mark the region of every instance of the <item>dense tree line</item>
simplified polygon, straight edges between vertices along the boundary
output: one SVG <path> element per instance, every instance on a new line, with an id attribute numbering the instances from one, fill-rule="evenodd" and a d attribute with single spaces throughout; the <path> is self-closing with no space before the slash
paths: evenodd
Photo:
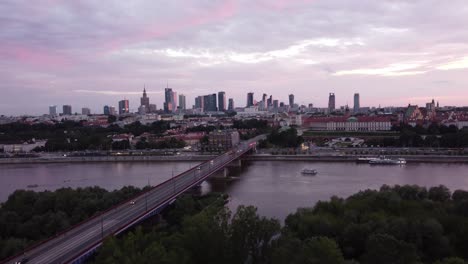
<path id="1" fill-rule="evenodd" d="M 120 143 L 113 144 L 110 136 L 115 134 L 128 133 L 138 136 L 146 132 L 160 135 L 167 131 L 170 127 L 169 122 L 163 121 L 158 121 L 148 125 L 143 125 L 139 122 L 135 122 L 126 126 L 122 127 L 115 125 L 111 125 L 107 127 L 96 127 L 84 126 L 83 122 L 64 121 L 66 122 L 51 124 L 34 124 L 32 125 L 20 123 L 13 123 L 0 125 L 0 143 L 15 143 L 27 141 L 33 138 L 38 139 L 44 139 L 48 140 L 45 147 L 36 149 L 39 151 L 70 151 L 93 150 L 123 149 L 125 146 Z"/>
<path id="2" fill-rule="evenodd" d="M 243 130 L 240 134 L 241 141 L 242 140 L 247 140 L 252 138 L 261 134 L 264 134 L 269 132 L 271 128 L 268 125 L 268 124 L 267 120 L 253 119 L 250 119 L 246 120 L 234 120 L 233 123 L 233 128 Z"/>
<path id="3" fill-rule="evenodd" d="M 455 125 L 446 126 L 433 123 L 426 128 L 420 125 L 412 126 L 404 124 L 400 124 L 400 126 L 396 126 L 392 129 L 401 133 L 398 139 L 390 138 L 384 139 L 381 143 L 381 145 L 386 146 L 420 147 L 445 147 L 449 148 L 468 147 L 468 130 L 464 129 L 459 130 Z"/>
<path id="4" fill-rule="evenodd" d="M 296 148 L 300 146 L 305 140 L 300 136 L 299 137 L 296 128 L 290 128 L 286 130 L 277 130 L 279 129 L 274 130 L 268 135 L 266 140 L 259 141 L 259 148 L 267 148 L 277 146 L 275 147 L 290 148 Z"/>
<path id="5" fill-rule="evenodd" d="M 9 196 L 8 200 L 0 205 L 0 260 L 19 252 L 26 247 L 50 236 L 84 220 L 100 211 L 105 210 L 118 203 L 132 197 L 142 190 L 134 187 L 125 187 L 120 190 L 110 192 L 98 187 L 89 187 L 76 189 L 66 188 L 62 188 L 52 192 L 48 191 L 38 192 L 22 190 L 18 190 Z"/>
<path id="6" fill-rule="evenodd" d="M 149 142 L 145 139 L 139 141 L 136 145 L 136 149 L 171 149 L 182 148 L 186 146 L 186 145 L 185 141 L 178 139 L 174 137 L 170 137 L 172 138 L 156 142 Z"/>
<path id="7" fill-rule="evenodd" d="M 414 263 L 465 264 L 468 256 L 468 192 L 458 190 L 452 193 L 444 186 L 435 187 L 428 189 L 416 186 L 383 186 L 379 191 L 371 190 L 362 191 L 346 199 L 333 197 L 328 201 L 319 202 L 312 208 L 303 208 L 288 216 L 282 228 L 277 220 L 259 216 L 255 208 L 242 206 L 232 215 L 222 202 L 215 202 L 205 207 L 201 206 L 197 200 L 187 197 L 175 203 L 176 210 L 169 217 L 166 225 L 161 224 L 143 229 L 139 228 L 120 239 L 110 238 L 106 241 L 95 259 L 95 263 L 271 263 L 275 264 L 290 263 L 354 263 L 373 264 Z"/>

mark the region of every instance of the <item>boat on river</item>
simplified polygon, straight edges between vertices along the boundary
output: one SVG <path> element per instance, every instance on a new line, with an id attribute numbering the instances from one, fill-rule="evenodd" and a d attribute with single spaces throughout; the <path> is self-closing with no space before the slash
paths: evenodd
<path id="1" fill-rule="evenodd" d="M 374 165 L 402 165 L 406 164 L 406 160 L 402 158 L 394 159 L 392 159 L 384 157 L 380 157 L 375 159 L 369 160 L 369 164 Z"/>
<path id="2" fill-rule="evenodd" d="M 303 169 L 301 172 L 302 174 L 307 175 L 316 175 L 318 172 L 314 169 Z"/>

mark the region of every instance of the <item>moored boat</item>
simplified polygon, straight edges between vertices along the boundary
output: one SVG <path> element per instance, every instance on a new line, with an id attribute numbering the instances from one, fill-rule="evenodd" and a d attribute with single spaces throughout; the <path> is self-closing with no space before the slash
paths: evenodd
<path id="1" fill-rule="evenodd" d="M 406 160 L 402 158 L 394 159 L 392 159 L 384 157 L 380 157 L 375 159 L 369 160 L 369 164 L 374 165 L 402 165 L 406 164 Z"/>
<path id="2" fill-rule="evenodd" d="M 307 175 L 316 175 L 317 173 L 318 172 L 314 169 L 303 169 L 301 172 L 302 174 Z"/>

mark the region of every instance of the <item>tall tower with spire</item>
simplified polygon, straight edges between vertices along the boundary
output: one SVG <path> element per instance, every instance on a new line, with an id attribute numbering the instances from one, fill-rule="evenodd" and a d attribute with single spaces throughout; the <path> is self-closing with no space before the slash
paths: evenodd
<path id="1" fill-rule="evenodd" d="M 149 98 L 147 95 L 145 86 L 144 85 L 143 96 L 142 98 L 141 96 L 140 103 L 141 101 L 141 106 L 145 106 L 147 110 L 150 109 L 150 105 Z"/>

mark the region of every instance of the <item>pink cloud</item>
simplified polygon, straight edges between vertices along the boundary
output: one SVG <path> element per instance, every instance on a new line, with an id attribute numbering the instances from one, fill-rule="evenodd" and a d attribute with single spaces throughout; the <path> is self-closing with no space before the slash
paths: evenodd
<path id="1" fill-rule="evenodd" d="M 22 45 L 8 44 L 2 43 L 4 44 L 0 44 L 0 57 L 8 61 L 13 61 L 28 65 L 41 67 L 42 68 L 48 68 L 61 67 L 68 66 L 70 63 L 69 59 L 64 56 L 46 49 L 33 47 L 29 47 Z"/>

